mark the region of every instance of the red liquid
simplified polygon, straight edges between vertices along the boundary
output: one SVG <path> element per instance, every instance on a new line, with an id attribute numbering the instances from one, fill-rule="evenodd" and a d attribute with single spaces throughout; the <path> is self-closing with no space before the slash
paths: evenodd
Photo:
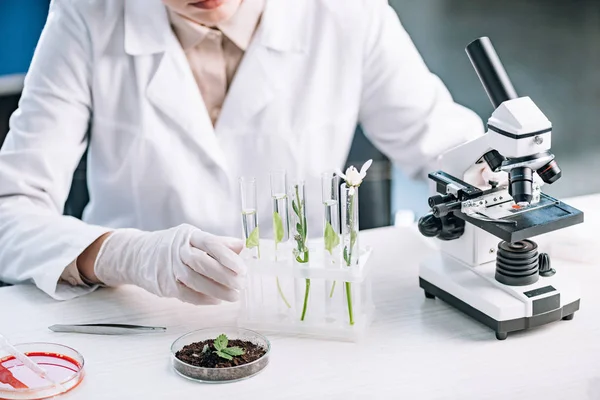
<path id="1" fill-rule="evenodd" d="M 12 356 L 0 360 L 0 389 L 12 389 L 16 386 L 21 386 L 17 382 L 21 383 L 32 389 L 42 388 L 51 385 L 52 383 L 40 377 L 26 367 Z M 76 361 L 71 358 L 61 354 L 41 352 L 32 352 L 25 354 L 31 358 L 47 372 L 50 379 L 55 382 L 62 383 L 72 379 L 81 369 L 81 365 Z"/>

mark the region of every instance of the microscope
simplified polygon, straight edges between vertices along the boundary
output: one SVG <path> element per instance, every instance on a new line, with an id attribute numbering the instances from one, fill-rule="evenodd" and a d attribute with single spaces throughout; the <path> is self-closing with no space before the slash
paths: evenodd
<path id="1" fill-rule="evenodd" d="M 483 37 L 469 44 L 466 51 L 495 109 L 488 121 L 486 134 L 448 151 L 440 159 L 441 170 L 428 174 L 437 193 L 427 200 L 432 211 L 419 220 L 418 228 L 424 236 L 439 238 L 440 251 L 420 265 L 419 282 L 427 298 L 438 298 L 494 330 L 498 340 L 506 339 L 509 332 L 520 331 L 556 321 L 572 319 L 580 304 L 579 288 L 564 271 L 557 271 L 552 267 L 549 255 L 542 252 L 531 238 L 583 222 L 583 212 L 541 192 L 541 185 L 555 183 L 562 175 L 551 149 L 552 124 L 530 98 L 518 96 L 489 38 Z M 465 183 L 463 174 L 473 166 L 485 162 L 494 173 L 506 171 L 509 183 L 489 181 L 483 187 Z"/>

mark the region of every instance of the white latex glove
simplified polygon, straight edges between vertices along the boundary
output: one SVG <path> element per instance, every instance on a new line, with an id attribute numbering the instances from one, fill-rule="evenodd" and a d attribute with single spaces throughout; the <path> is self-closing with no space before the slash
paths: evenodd
<path id="1" fill-rule="evenodd" d="M 492 172 L 487 163 L 483 162 L 481 163 L 472 165 L 464 174 L 464 180 L 465 182 L 480 188 L 490 187 L 489 181 L 497 182 L 499 186 L 507 186 L 509 181 L 507 172 Z"/>
<path id="2" fill-rule="evenodd" d="M 168 230 L 153 232 L 145 232 L 133 229 L 122 229 L 114 231 L 103 244 L 97 257 L 94 269 L 96 275 L 105 285 L 114 286 L 125 284 L 133 284 L 161 297 L 177 298 L 185 302 L 195 304 L 217 304 L 222 300 L 233 302 L 239 300 L 239 290 L 245 286 L 246 265 L 239 254 L 243 248 L 243 241 L 238 239 L 215 236 L 189 225 L 184 224 Z"/>
<path id="3" fill-rule="evenodd" d="M 508 173 L 503 171 L 499 172 L 493 172 L 485 162 L 475 164 L 466 171 L 463 178 L 464 181 L 480 188 L 489 188 L 490 186 L 489 182 L 492 181 L 497 182 L 499 186 L 507 186 L 509 183 L 509 178 Z M 533 174 L 533 182 L 541 187 L 545 184 L 535 171 Z"/>

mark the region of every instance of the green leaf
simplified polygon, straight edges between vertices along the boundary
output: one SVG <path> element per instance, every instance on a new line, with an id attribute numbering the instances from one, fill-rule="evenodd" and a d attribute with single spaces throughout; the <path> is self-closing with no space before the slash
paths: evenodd
<path id="1" fill-rule="evenodd" d="M 346 247 L 344 247 L 343 253 L 343 257 L 346 262 L 347 265 L 350 265 L 350 262 L 348 252 L 348 248 Z"/>
<path id="2" fill-rule="evenodd" d="M 299 223 L 297 223 L 296 226 L 296 230 L 298 234 L 302 237 L 303 237 L 303 232 L 302 225 Z"/>
<path id="3" fill-rule="evenodd" d="M 224 359 L 231 360 L 233 359 L 233 357 L 226 353 L 222 351 L 215 351 L 214 353 L 218 355 L 220 357 Z"/>
<path id="4" fill-rule="evenodd" d="M 295 214 L 300 218 L 300 213 L 297 205 L 295 201 L 292 201 L 292 207 Z"/>
<path id="5" fill-rule="evenodd" d="M 273 212 L 273 222 L 274 240 L 276 244 L 281 242 L 283 240 L 284 234 L 284 230 L 282 218 L 278 212 Z"/>
<path id="6" fill-rule="evenodd" d="M 244 354 L 245 354 L 245 350 L 239 347 L 235 346 L 233 347 L 229 347 L 222 350 L 222 352 L 234 357 L 236 356 L 240 356 Z"/>
<path id="7" fill-rule="evenodd" d="M 203 348 L 202 354 L 203 352 L 203 354 L 209 351 L 209 345 L 207 344 L 205 344 Z"/>
<path id="8" fill-rule="evenodd" d="M 259 228 L 257 225 L 246 240 L 246 247 L 249 249 L 260 246 L 259 245 L 259 238 L 260 240 L 259 233 Z"/>
<path id="9" fill-rule="evenodd" d="M 334 248 L 340 244 L 340 240 L 339 236 L 335 231 L 330 223 L 326 221 L 326 225 L 324 235 L 324 240 L 325 248 L 331 255 Z"/>
<path id="10" fill-rule="evenodd" d="M 228 339 L 226 335 L 222 334 L 221 333 L 214 341 L 214 348 L 218 351 L 220 351 L 226 348 L 227 348 L 228 343 Z"/>
<path id="11" fill-rule="evenodd" d="M 303 217 L 303 238 L 306 242 L 307 234 L 307 222 L 306 217 Z"/>
<path id="12" fill-rule="evenodd" d="M 357 236 L 357 232 L 354 230 L 352 230 L 350 234 L 350 249 L 353 250 L 356 243 Z"/>

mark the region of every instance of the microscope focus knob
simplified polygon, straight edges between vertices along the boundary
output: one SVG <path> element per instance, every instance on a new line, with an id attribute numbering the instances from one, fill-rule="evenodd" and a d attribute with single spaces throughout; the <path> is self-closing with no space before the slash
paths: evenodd
<path id="1" fill-rule="evenodd" d="M 540 276 L 544 277 L 548 277 L 552 276 L 557 272 L 551 267 L 551 263 L 550 256 L 546 253 L 540 253 L 539 256 L 539 272 Z"/>
<path id="2" fill-rule="evenodd" d="M 437 205 L 450 202 L 457 199 L 452 195 L 434 195 L 428 199 L 428 203 L 430 208 L 432 208 Z"/>
<path id="3" fill-rule="evenodd" d="M 441 233 L 442 229 L 442 224 L 441 220 L 433 215 L 434 214 L 429 213 L 420 218 L 418 222 L 418 228 L 422 235 L 429 237 L 435 237 Z"/>

